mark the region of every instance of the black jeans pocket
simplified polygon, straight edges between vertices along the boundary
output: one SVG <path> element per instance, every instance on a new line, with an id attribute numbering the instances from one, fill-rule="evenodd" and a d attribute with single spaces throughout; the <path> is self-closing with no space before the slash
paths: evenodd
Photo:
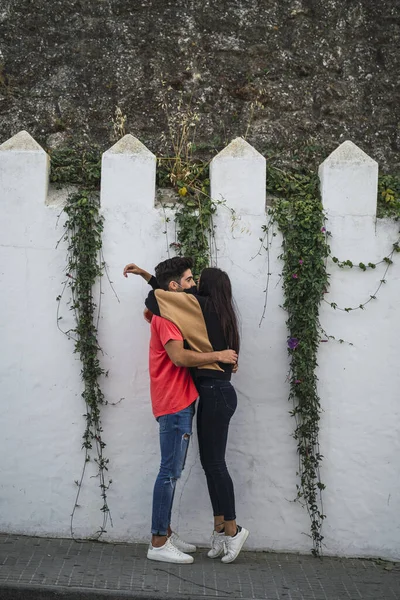
<path id="1" fill-rule="evenodd" d="M 236 410 L 237 406 L 237 396 L 235 391 L 232 386 L 221 386 L 218 391 L 220 396 L 221 402 L 223 402 L 224 406 L 228 413 L 232 416 Z"/>

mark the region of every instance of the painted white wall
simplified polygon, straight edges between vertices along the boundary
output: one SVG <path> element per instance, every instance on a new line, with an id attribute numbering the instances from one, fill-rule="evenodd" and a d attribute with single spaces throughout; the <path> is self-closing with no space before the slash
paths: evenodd
<path id="1" fill-rule="evenodd" d="M 327 517 L 324 528 L 326 546 L 343 555 L 373 555 L 400 558 L 400 524 L 397 518 L 400 508 L 400 472 L 398 459 L 400 451 L 400 408 L 398 400 L 400 373 L 396 363 L 400 325 L 399 297 L 400 293 L 400 269 L 397 254 L 386 276 L 387 282 L 381 289 L 376 300 L 372 300 L 365 309 L 348 313 L 333 309 L 325 302 L 321 308 L 321 322 L 328 334 L 352 342 L 353 346 L 332 342 L 321 344 L 319 355 L 320 394 L 324 411 L 322 416 L 321 441 L 324 457 L 322 476 L 327 488 L 324 499 Z M 320 167 L 323 200 L 328 219 L 326 227 L 332 234 L 330 241 L 332 255 L 342 260 L 350 259 L 354 264 L 376 262 L 388 255 L 399 236 L 398 223 L 384 219 L 376 219 L 376 204 L 378 164 L 348 140 L 335 150 Z M 339 307 L 356 307 L 365 302 L 373 295 L 384 275 L 386 264 L 381 264 L 374 270 L 340 269 L 329 260 L 330 286 L 327 302 L 336 302 Z"/>
<path id="2" fill-rule="evenodd" d="M 47 201 L 48 160 L 46 154 L 25 131 L 0 146 L 0 254 L 1 425 L 0 530 L 24 534 L 67 536 L 82 461 L 81 438 L 84 427 L 79 364 L 71 343 L 56 328 L 56 308 L 65 266 L 66 244 L 54 248 L 63 231 L 58 200 Z M 296 494 L 297 455 L 288 403 L 286 331 L 280 282 L 280 236 L 273 238 L 270 254 L 257 255 L 265 211 L 265 159 L 243 140 L 237 138 L 214 159 L 211 166 L 212 196 L 236 211 L 233 220 L 231 212 L 221 204 L 216 219 L 217 261 L 230 274 L 242 322 L 243 342 L 239 373 L 233 378 L 240 402 L 231 426 L 228 460 L 236 488 L 238 520 L 251 530 L 248 548 L 307 552 L 310 548 L 308 515 L 293 499 Z M 332 342 L 320 345 L 319 389 L 323 408 L 321 434 L 326 522 L 324 528 L 327 554 L 400 558 L 399 493 L 400 412 L 397 401 L 400 375 L 397 366 L 400 277 L 399 261 L 394 261 L 378 299 L 364 310 L 346 314 L 322 305 L 321 321 L 328 333 L 355 343 L 353 347 Z M 103 156 L 101 202 L 105 220 L 104 255 L 118 300 L 105 277 L 102 282 L 100 340 L 105 353 L 101 363 L 110 373 L 103 386 L 111 404 L 103 410 L 104 435 L 113 483 L 108 494 L 114 527 L 108 529 L 107 540 L 144 541 L 148 539 L 152 488 L 159 464 L 157 425 L 151 413 L 147 361 L 149 328 L 141 316 L 148 285 L 140 278 L 123 279 L 122 268 L 130 260 L 150 270 L 167 256 L 165 227 L 174 240 L 174 223 L 165 224 L 163 211 L 155 205 L 155 158 L 134 136 L 126 136 Z M 356 262 L 375 261 L 389 253 L 398 233 L 395 223 L 375 219 L 377 164 L 350 142 L 345 142 L 321 166 L 320 174 L 333 255 Z M 211 528 L 211 512 L 195 436 L 176 496 L 173 520 L 178 529 L 195 542 L 206 544 Z M 343 306 L 358 305 L 373 293 L 384 267 L 365 273 L 341 270 L 328 261 L 332 284 L 327 299 Z M 94 534 L 101 521 L 97 479 L 85 479 L 74 531 L 79 537 Z M 268 267 L 271 273 L 266 317 L 260 326 Z M 72 324 L 67 305 L 62 308 L 62 325 L 67 328 Z"/>

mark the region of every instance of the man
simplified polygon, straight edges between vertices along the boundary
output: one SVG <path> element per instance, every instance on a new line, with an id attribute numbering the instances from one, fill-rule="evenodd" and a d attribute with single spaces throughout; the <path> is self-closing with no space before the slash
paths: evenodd
<path id="1" fill-rule="evenodd" d="M 159 424 L 161 456 L 161 466 L 154 486 L 152 518 L 152 538 L 147 555 L 148 559 L 164 562 L 181 563 L 192 563 L 194 558 L 187 553 L 196 552 L 196 547 L 180 539 L 178 535 L 172 531 L 170 525 L 172 508 L 176 484 L 183 469 L 192 432 L 192 421 L 194 413 L 194 404 L 198 394 L 189 371 L 188 367 L 199 367 L 217 362 L 232 364 L 237 363 L 237 353 L 232 350 L 202 353 L 184 349 L 184 338 L 176 325 L 166 319 L 154 315 L 151 319 L 151 334 L 149 355 L 150 388 L 153 413 Z M 195 285 L 191 269 L 192 263 L 190 259 L 176 257 L 162 262 L 155 269 L 157 283 L 162 289 L 178 293 Z M 126 266 L 123 273 L 126 278 L 130 274 L 141 275 L 147 282 L 155 284 L 150 274 L 132 263 Z"/>

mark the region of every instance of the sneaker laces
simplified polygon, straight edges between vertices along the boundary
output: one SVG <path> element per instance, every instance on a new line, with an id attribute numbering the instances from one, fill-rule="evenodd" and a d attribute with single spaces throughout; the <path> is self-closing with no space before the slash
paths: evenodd
<path id="1" fill-rule="evenodd" d="M 225 536 L 224 543 L 223 541 L 224 547 L 224 551 L 225 553 L 229 553 L 231 551 L 231 547 L 230 547 L 234 542 L 234 537 L 230 536 Z"/>
<path id="2" fill-rule="evenodd" d="M 222 535 L 218 532 L 214 530 L 213 531 L 211 537 L 211 544 L 212 548 L 216 548 L 216 546 L 218 546 L 222 540 L 220 536 Z"/>
<path id="3" fill-rule="evenodd" d="M 169 538 L 168 539 L 166 543 L 166 544 L 170 550 L 171 549 L 175 554 L 179 555 L 182 555 L 183 553 L 171 542 Z"/>
<path id="4" fill-rule="evenodd" d="M 218 531 L 213 531 L 211 535 L 211 550 L 213 550 L 218 551 L 220 548 L 222 544 L 225 550 L 224 543 L 224 537 L 226 536 L 222 536 Z"/>

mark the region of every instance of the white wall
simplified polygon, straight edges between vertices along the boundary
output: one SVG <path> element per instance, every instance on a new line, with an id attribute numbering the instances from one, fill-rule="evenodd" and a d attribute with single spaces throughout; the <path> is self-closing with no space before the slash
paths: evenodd
<path id="1" fill-rule="evenodd" d="M 374 555 L 400 558 L 400 523 L 397 517 L 400 510 L 400 407 L 399 403 L 400 371 L 397 364 L 398 336 L 400 329 L 400 255 L 394 255 L 394 263 L 389 270 L 377 300 L 372 300 L 365 309 L 348 313 L 334 310 L 324 302 L 321 311 L 321 321 L 328 334 L 350 341 L 354 346 L 332 342 L 321 344 L 319 356 L 320 390 L 323 408 L 321 442 L 324 459 L 322 477 L 327 486 L 325 496 L 325 543 L 339 554 L 352 555 Z M 320 167 L 324 204 L 328 217 L 327 228 L 333 233 L 330 243 L 333 256 L 359 263 L 377 262 L 390 253 L 399 236 L 398 224 L 389 220 L 375 220 L 378 165 L 351 142 L 344 142 Z M 355 269 L 339 269 L 330 262 L 331 282 L 327 302 L 335 302 L 341 307 L 353 307 L 365 302 L 373 295 L 384 275 L 386 263 L 366 272 Z"/>
<path id="2" fill-rule="evenodd" d="M 22 132 L 0 146 L 0 254 L 1 424 L 0 531 L 68 537 L 70 517 L 82 462 L 81 437 L 84 427 L 79 364 L 72 345 L 56 328 L 56 298 L 60 292 L 66 253 L 65 243 L 54 249 L 63 231 L 56 202 L 47 203 L 47 155 L 28 134 Z M 248 548 L 309 552 L 311 545 L 307 512 L 292 501 L 296 494 L 297 455 L 288 403 L 286 331 L 280 282 L 280 236 L 274 237 L 269 259 L 271 274 L 266 315 L 260 328 L 268 261 L 265 253 L 256 257 L 265 216 L 265 159 L 243 140 L 236 139 L 213 160 L 211 170 L 212 197 L 235 209 L 237 218 L 232 221 L 230 211 L 221 205 L 217 218 L 218 265 L 230 272 L 241 317 L 243 342 L 239 373 L 233 378 L 240 402 L 231 427 L 228 460 L 236 488 L 238 520 L 251 530 Z M 319 390 L 323 408 L 321 428 L 325 513 L 324 531 L 327 554 L 400 558 L 399 497 L 400 414 L 397 402 L 400 377 L 397 365 L 400 277 L 399 262 L 395 260 L 378 300 L 370 303 L 365 311 L 338 312 L 323 303 L 320 320 L 328 333 L 355 343 L 351 346 L 331 342 L 320 345 Z M 147 361 L 149 329 L 141 314 L 148 287 L 140 278 L 123 279 L 122 267 L 131 260 L 150 270 L 167 255 L 163 212 L 155 206 L 155 157 L 136 139 L 127 135 L 103 156 L 101 202 L 105 219 L 104 254 L 119 302 L 104 278 L 100 342 L 105 352 L 102 363 L 111 373 L 103 383 L 108 402 L 122 401 L 103 410 L 104 436 L 112 483 L 108 497 L 115 527 L 108 529 L 107 540 L 132 541 L 148 540 L 152 488 L 159 464 L 157 426 L 150 409 Z M 334 256 L 372 262 L 389 253 L 398 233 L 395 223 L 375 220 L 377 164 L 348 141 L 323 162 L 320 173 Z M 206 543 L 211 529 L 212 515 L 194 436 L 185 471 L 177 490 L 173 520 L 178 529 L 195 542 Z M 382 275 L 382 267 L 366 273 L 346 272 L 328 262 L 332 285 L 326 299 L 348 307 L 369 298 Z M 101 521 L 98 481 L 86 477 L 75 522 L 75 535 L 88 536 L 96 531 Z M 66 327 L 72 323 L 66 306 L 62 312 Z M 174 225 L 168 224 L 170 241 L 174 239 Z"/>

